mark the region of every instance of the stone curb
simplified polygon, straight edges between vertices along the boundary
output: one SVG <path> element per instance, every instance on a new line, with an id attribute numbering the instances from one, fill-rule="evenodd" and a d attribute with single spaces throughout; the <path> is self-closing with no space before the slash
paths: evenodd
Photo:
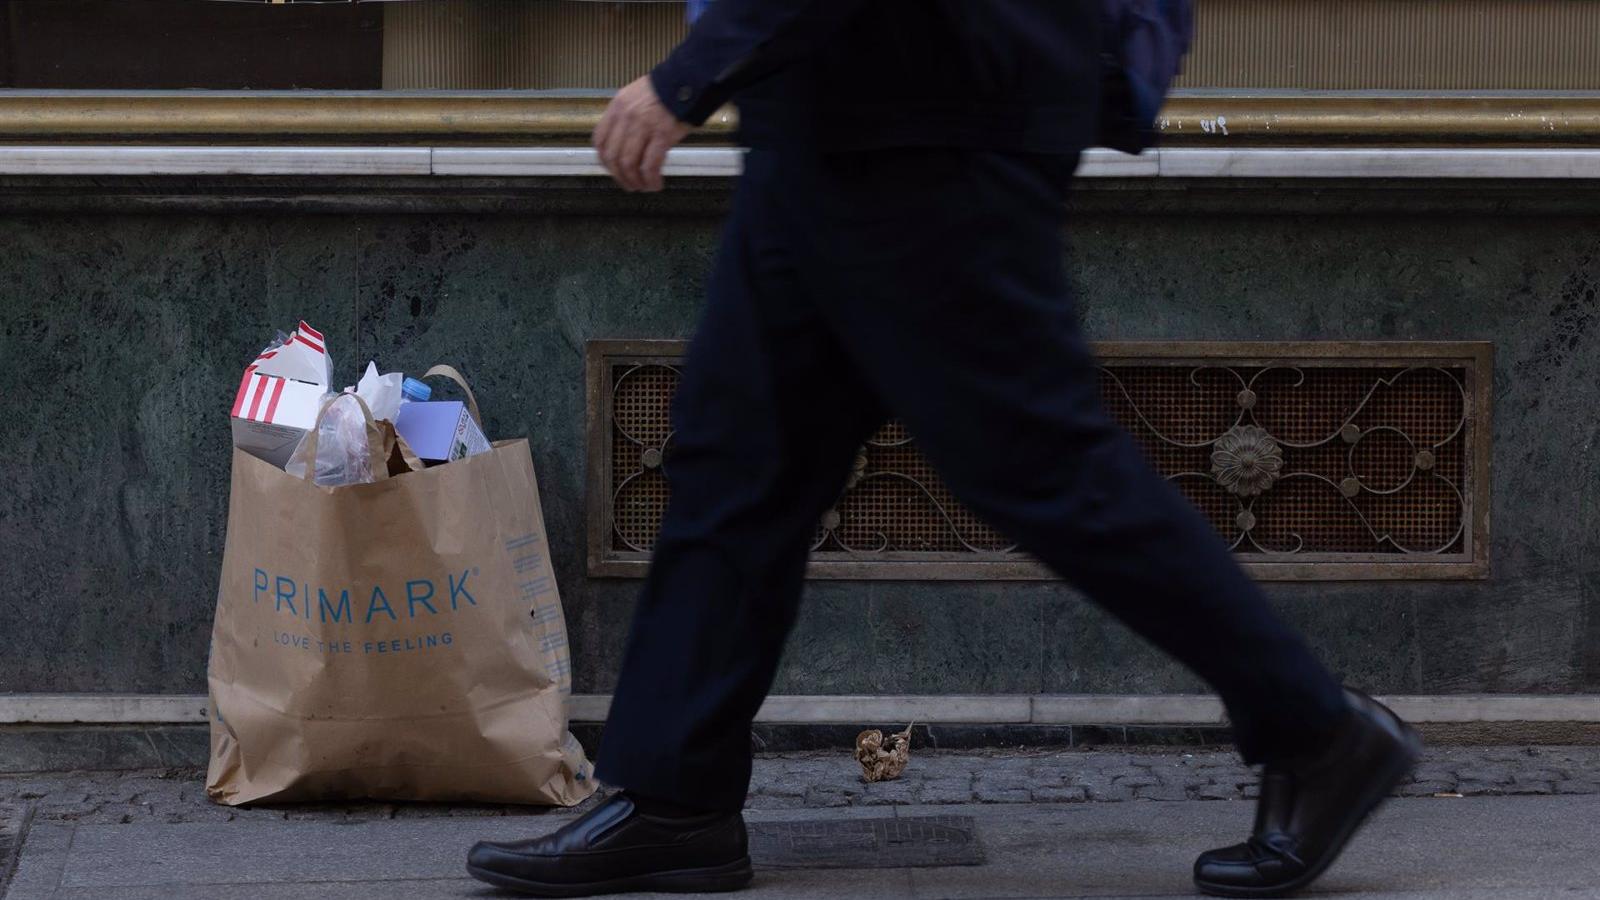
<path id="1" fill-rule="evenodd" d="M 4 897 L 20 856 L 20 851 L 32 814 L 33 808 L 32 804 L 8 803 L 0 803 L 0 897 Z"/>
<path id="2" fill-rule="evenodd" d="M 756 761 L 748 805 L 753 810 L 856 807 L 933 806 L 968 803 L 1030 804 L 1249 800 L 1257 796 L 1257 774 L 1226 752 L 1142 752 L 1128 750 L 989 753 L 915 752 L 904 778 L 888 783 L 862 784 L 855 761 L 842 752 L 761 755 Z M 202 770 L 180 768 L 118 773 L 90 772 L 0 776 L 0 808 L 33 808 L 36 823 L 122 824 L 296 820 L 357 821 L 455 816 L 521 816 L 546 814 L 544 809 L 501 805 L 464 805 L 361 802 L 235 809 L 213 805 L 204 796 Z M 1489 747 L 1429 750 L 1414 775 L 1395 792 L 1403 797 L 1600 794 L 1600 747 Z"/>

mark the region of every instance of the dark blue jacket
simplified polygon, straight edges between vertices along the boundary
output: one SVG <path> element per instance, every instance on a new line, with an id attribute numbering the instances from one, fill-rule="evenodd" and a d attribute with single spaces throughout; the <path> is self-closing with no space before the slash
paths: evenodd
<path id="1" fill-rule="evenodd" d="M 1096 138 L 1101 84 L 1100 0 L 715 0 L 679 46 L 650 74 L 658 95 L 681 120 L 698 125 L 729 99 L 739 107 L 742 141 L 753 146 L 802 142 L 830 150 L 904 146 L 950 146 L 1038 152 L 1076 152 Z"/>

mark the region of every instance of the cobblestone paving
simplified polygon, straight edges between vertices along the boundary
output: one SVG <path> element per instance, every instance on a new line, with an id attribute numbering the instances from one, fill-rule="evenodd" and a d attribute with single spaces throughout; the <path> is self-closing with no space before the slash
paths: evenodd
<path id="1" fill-rule="evenodd" d="M 1072 751 L 1025 753 L 916 753 L 903 779 L 869 786 L 861 782 L 854 760 L 842 752 L 764 755 L 756 763 L 749 806 L 757 809 L 964 803 L 1061 803 L 1245 799 L 1256 796 L 1256 776 L 1228 752 Z M 202 772 L 187 769 L 156 772 L 48 774 L 0 777 L 0 814 L 33 806 L 35 824 L 54 822 L 106 823 L 163 822 L 170 823 L 315 819 L 343 821 L 440 816 L 539 815 L 543 810 L 521 807 L 470 805 L 359 803 L 233 809 L 214 805 L 205 799 Z M 1600 793 L 1600 747 L 1448 747 L 1429 751 L 1411 781 L 1398 790 L 1402 796 Z"/>

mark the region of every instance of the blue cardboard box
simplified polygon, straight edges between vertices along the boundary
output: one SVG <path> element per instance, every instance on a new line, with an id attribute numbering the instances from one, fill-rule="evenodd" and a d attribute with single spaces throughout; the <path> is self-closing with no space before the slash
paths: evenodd
<path id="1" fill-rule="evenodd" d="M 426 462 L 446 462 L 485 452 L 492 447 L 463 401 L 440 401 L 408 402 L 401 404 L 394 428 L 418 456 Z"/>

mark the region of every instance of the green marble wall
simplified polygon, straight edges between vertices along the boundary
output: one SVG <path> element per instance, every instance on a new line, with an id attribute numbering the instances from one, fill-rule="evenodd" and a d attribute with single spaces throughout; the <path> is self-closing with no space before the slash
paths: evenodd
<path id="1" fill-rule="evenodd" d="M 686 337 L 692 329 L 725 198 L 722 184 L 694 184 L 660 199 L 630 199 L 590 182 L 375 182 L 338 186 L 246 181 L 0 182 L 0 472 L 0 691 L 200 692 L 223 537 L 229 444 L 225 414 L 242 365 L 271 331 L 304 316 L 326 332 L 345 381 L 369 358 L 413 372 L 439 360 L 458 363 L 473 380 L 493 436 L 530 438 L 572 636 L 577 691 L 606 691 L 613 683 L 636 584 L 584 576 L 583 344 L 590 338 Z M 1274 600 L 1351 683 L 1382 692 L 1600 692 L 1600 220 L 1600 186 L 1469 186 L 1093 184 L 1074 207 L 1071 262 L 1087 328 L 1097 339 L 1493 339 L 1496 350 L 1491 579 L 1483 582 L 1272 584 Z M 781 692 L 1171 692 L 1202 686 L 1056 583 L 813 583 L 776 689 Z"/>

